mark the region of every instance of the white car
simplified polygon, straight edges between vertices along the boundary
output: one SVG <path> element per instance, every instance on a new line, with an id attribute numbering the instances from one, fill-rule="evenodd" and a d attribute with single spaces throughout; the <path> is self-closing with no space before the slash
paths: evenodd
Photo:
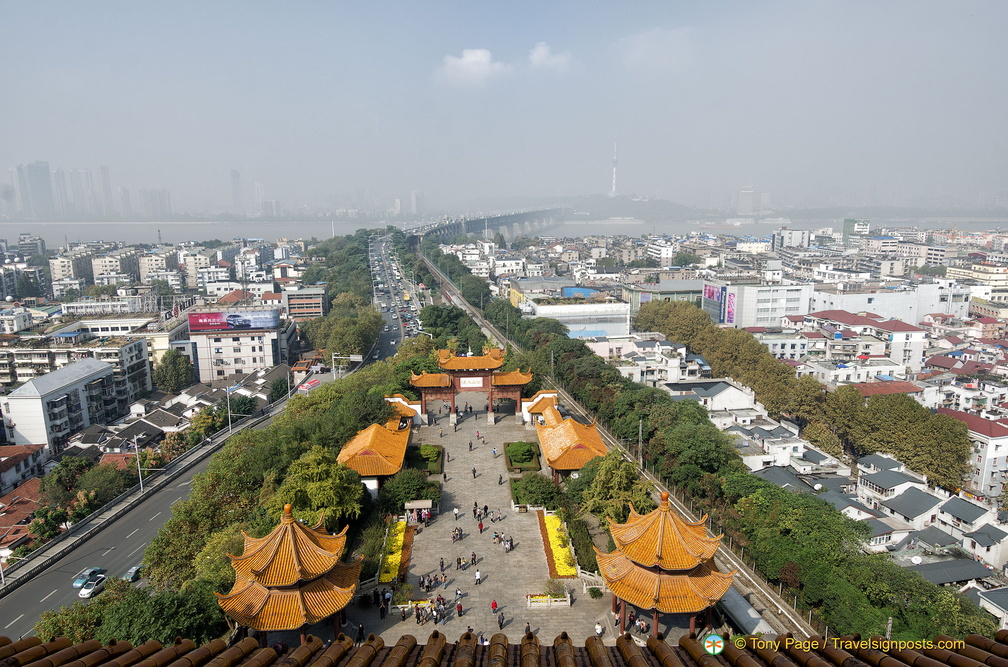
<path id="1" fill-rule="evenodd" d="M 78 594 L 79 597 L 85 599 L 89 599 L 103 591 L 106 579 L 106 575 L 99 575 L 87 582 L 81 589 Z"/>

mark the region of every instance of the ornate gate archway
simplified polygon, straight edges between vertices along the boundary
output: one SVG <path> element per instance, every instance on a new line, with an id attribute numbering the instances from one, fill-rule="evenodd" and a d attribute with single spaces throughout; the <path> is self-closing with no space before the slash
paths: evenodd
<path id="1" fill-rule="evenodd" d="M 520 418 L 521 388 L 532 380 L 532 373 L 518 370 L 505 372 L 499 370 L 504 363 L 504 350 L 495 348 L 480 356 L 457 356 L 448 350 L 438 350 L 438 364 L 442 373 L 411 374 L 411 385 L 421 390 L 421 410 L 424 415 L 428 414 L 427 401 L 440 399 L 448 402 L 450 406 L 450 423 L 456 423 L 456 395 L 470 391 L 487 393 L 488 410 L 487 421 L 493 423 L 493 407 L 495 399 L 513 399 L 516 406 L 515 414 Z"/>

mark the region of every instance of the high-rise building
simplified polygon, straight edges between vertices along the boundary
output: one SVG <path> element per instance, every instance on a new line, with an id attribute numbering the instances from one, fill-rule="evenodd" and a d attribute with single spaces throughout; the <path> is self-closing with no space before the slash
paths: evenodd
<path id="1" fill-rule="evenodd" d="M 69 192 L 67 186 L 66 174 L 62 167 L 57 167 L 53 170 L 52 179 L 54 198 L 54 204 L 58 215 L 65 216 L 72 210 L 72 203 L 69 198 Z"/>
<path id="2" fill-rule="evenodd" d="M 109 168 L 105 165 L 99 165 L 99 183 L 101 195 L 101 205 L 102 211 L 105 216 L 111 216 L 115 214 L 115 208 L 109 174 Z"/>
<path id="3" fill-rule="evenodd" d="M 146 189 L 139 190 L 141 216 L 148 219 L 165 219 L 171 217 L 172 213 L 169 191 L 163 188 L 158 190 Z"/>
<path id="4" fill-rule="evenodd" d="M 737 211 L 738 215 L 745 216 L 752 215 L 754 212 L 754 188 L 751 186 L 744 186 L 739 193 Z"/>
<path id="5" fill-rule="evenodd" d="M 122 216 L 126 218 L 132 217 L 133 213 L 132 210 L 130 194 L 128 189 L 124 187 L 119 187 L 120 199 L 120 204 Z"/>
<path id="6" fill-rule="evenodd" d="M 71 170 L 70 175 L 71 188 L 73 197 L 73 204 L 74 212 L 79 215 L 87 215 L 90 213 L 86 209 L 85 198 L 83 186 L 82 175 L 80 170 Z"/>
<path id="7" fill-rule="evenodd" d="M 37 218 L 52 218 L 56 212 L 53 195 L 52 180 L 48 162 L 38 161 L 32 164 L 18 165 L 13 171 L 16 203 L 19 212 L 28 217 Z"/>
<path id="8" fill-rule="evenodd" d="M 867 235 L 870 231 L 870 220 L 866 219 L 858 219 L 848 218 L 843 221 L 843 244 L 849 244 L 851 235 Z"/>
<path id="9" fill-rule="evenodd" d="M 256 216 L 263 216 L 263 203 L 265 200 L 265 193 L 263 184 L 259 181 L 255 181 L 254 187 L 255 189 L 255 208 L 254 212 Z"/>
<path id="10" fill-rule="evenodd" d="M 241 179 L 239 170 L 235 169 L 231 171 L 231 184 L 233 209 L 235 213 L 242 213 L 241 200 Z"/>

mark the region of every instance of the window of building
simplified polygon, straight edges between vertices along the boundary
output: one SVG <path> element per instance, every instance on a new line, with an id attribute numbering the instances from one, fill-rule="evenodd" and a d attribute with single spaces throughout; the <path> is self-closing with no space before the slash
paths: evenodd
<path id="1" fill-rule="evenodd" d="M 241 347 L 239 346 L 237 346 L 232 348 L 234 353 L 240 353 L 241 351 Z"/>

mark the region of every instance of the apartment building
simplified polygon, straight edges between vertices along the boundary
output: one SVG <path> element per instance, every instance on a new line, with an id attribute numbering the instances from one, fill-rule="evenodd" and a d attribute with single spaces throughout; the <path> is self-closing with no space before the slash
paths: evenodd
<path id="1" fill-rule="evenodd" d="M 84 280 L 86 285 L 93 283 L 94 275 L 92 260 L 94 256 L 94 250 L 88 247 L 79 247 L 54 258 L 49 259 L 51 278 L 54 284 L 58 281 L 69 279 L 75 279 Z"/>
<path id="2" fill-rule="evenodd" d="M 120 282 L 133 282 L 139 280 L 139 252 L 134 248 L 127 247 L 115 250 L 93 257 L 91 261 L 93 274 L 95 280 L 104 275 L 125 276 L 129 278 Z"/>
<path id="3" fill-rule="evenodd" d="M 121 401 L 124 411 L 139 394 L 152 390 L 151 373 L 146 340 L 140 337 L 96 336 L 89 332 L 78 330 L 41 337 L 18 337 L 11 340 L 0 341 L 0 384 L 9 385 L 28 382 L 84 359 L 94 359 L 108 363 L 112 367 L 116 384 L 117 400 Z"/>
<path id="4" fill-rule="evenodd" d="M 169 249 L 158 249 L 140 255 L 138 259 L 139 273 L 140 283 L 149 284 L 152 280 L 159 279 L 165 279 L 155 277 L 151 274 L 162 274 L 166 272 L 173 272 L 177 277 L 178 259 L 176 251 Z"/>
<path id="5" fill-rule="evenodd" d="M 298 322 L 314 318 L 326 316 L 329 304 L 325 288 L 309 288 L 305 287 L 296 289 L 284 289 L 281 296 L 282 311 L 287 318 Z"/>
<path id="6" fill-rule="evenodd" d="M 83 359 L 26 382 L 2 399 L 5 430 L 9 441 L 17 445 L 34 445 L 48 443 L 54 456 L 60 454 L 71 435 L 93 424 L 108 424 L 128 413 L 128 405 L 119 401 L 114 370 L 111 364 L 95 359 Z"/>
<path id="7" fill-rule="evenodd" d="M 209 383 L 225 380 L 236 375 L 244 375 L 270 368 L 280 363 L 289 363 L 297 349 L 297 324 L 290 320 L 281 320 L 279 311 L 272 309 L 259 309 L 244 307 L 239 309 L 191 312 L 188 317 L 190 333 L 188 340 L 175 342 L 172 346 L 179 349 L 192 360 L 200 382 Z"/>
<path id="8" fill-rule="evenodd" d="M 939 408 L 938 413 L 947 415 L 965 424 L 968 429 L 968 436 L 974 447 L 969 461 L 971 469 L 967 483 L 968 488 L 978 497 L 987 499 L 996 498 L 1002 495 L 1006 475 L 1008 475 L 1008 426 L 1001 423 L 975 414 L 943 408 Z"/>

